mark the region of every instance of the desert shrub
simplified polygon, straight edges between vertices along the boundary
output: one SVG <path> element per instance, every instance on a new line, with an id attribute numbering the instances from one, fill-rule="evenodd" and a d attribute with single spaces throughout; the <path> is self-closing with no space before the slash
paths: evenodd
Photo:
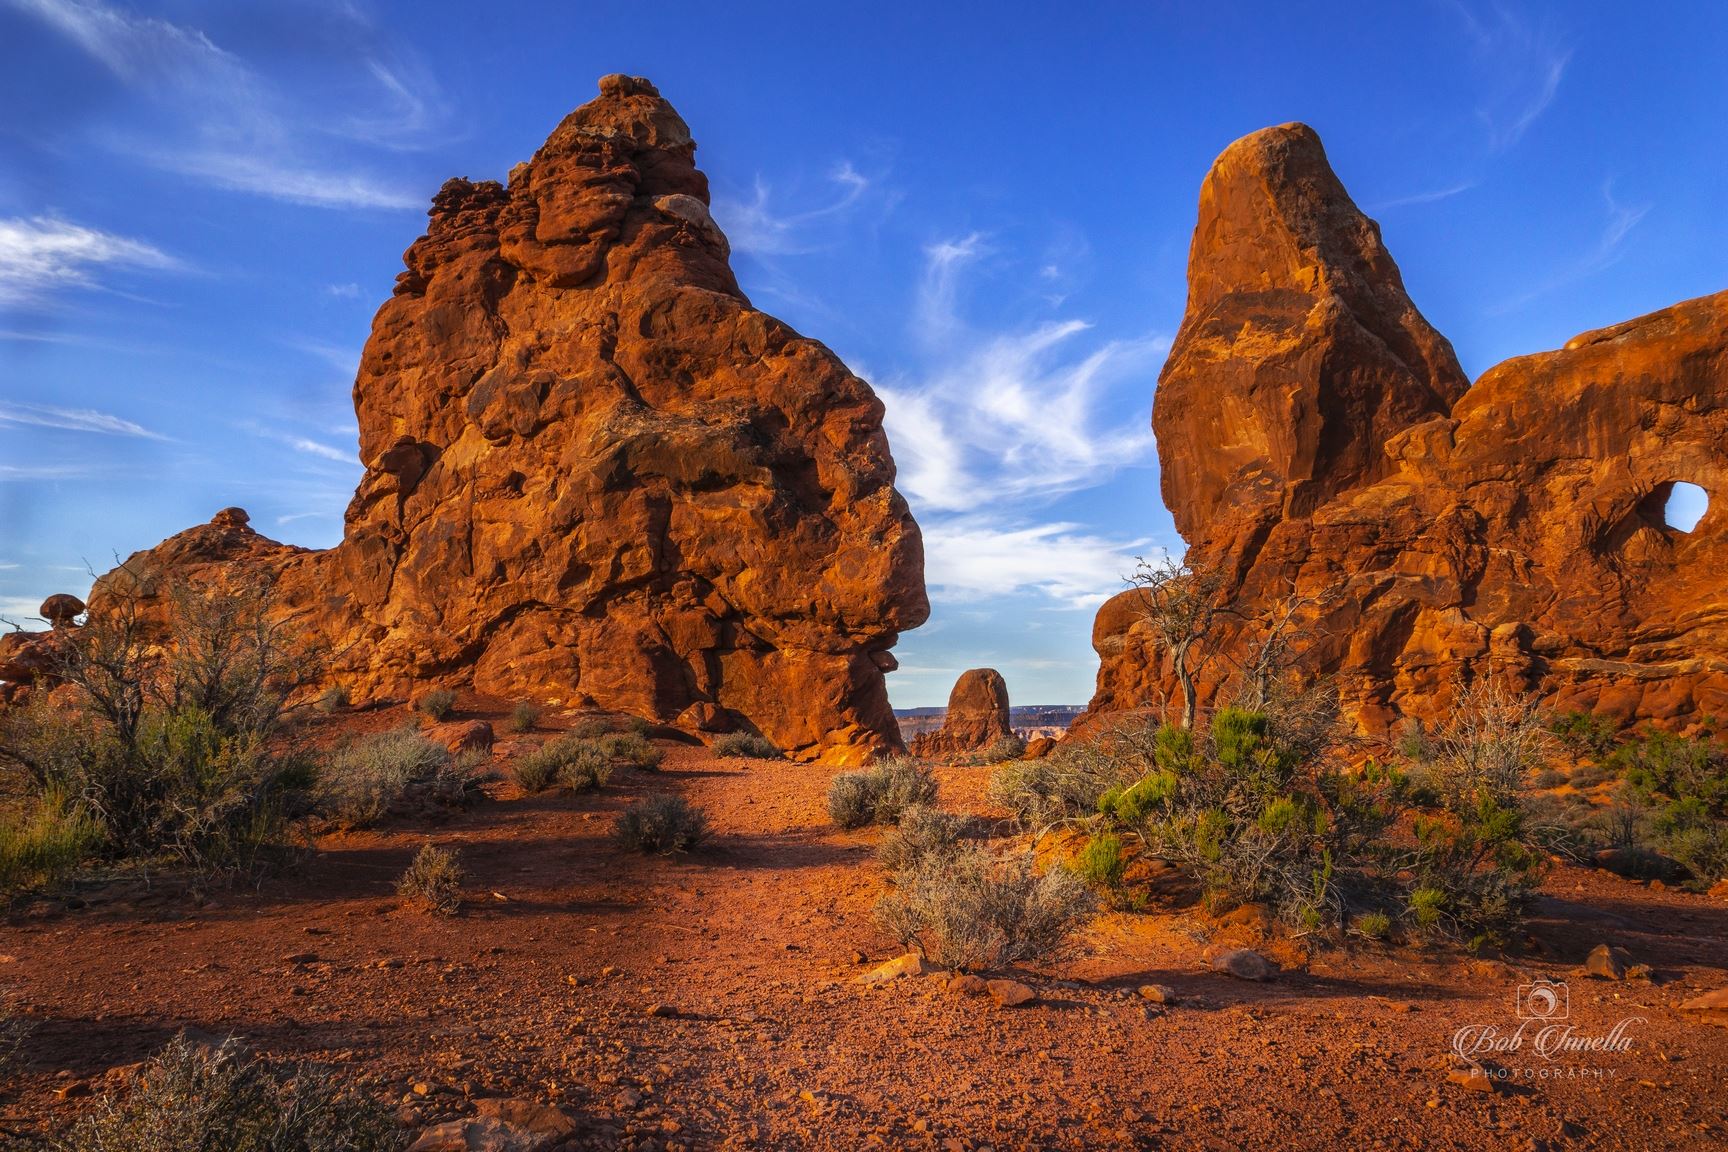
<path id="1" fill-rule="evenodd" d="M 1095 889 L 1114 890 L 1122 884 L 1127 862 L 1123 852 L 1123 842 L 1120 836 L 1108 831 L 1090 836 L 1074 859 L 1073 871 Z"/>
<path id="2" fill-rule="evenodd" d="M 318 775 L 316 806 L 323 815 L 348 828 L 368 827 L 390 815 L 410 813 L 435 806 L 460 806 L 468 800 L 473 780 L 446 748 L 409 727 L 360 737 L 341 746 L 328 755 Z"/>
<path id="3" fill-rule="evenodd" d="M 512 709 L 510 719 L 510 726 L 513 731 L 520 733 L 532 732 L 538 724 L 543 714 L 541 707 L 532 701 L 523 700 L 517 702 Z"/>
<path id="4" fill-rule="evenodd" d="M 1398 815 L 1404 781 L 1399 774 L 1371 763 L 1358 772 L 1342 771 L 1311 752 L 1283 745 L 1265 715 L 1227 707 L 1214 715 L 1205 733 L 1163 726 L 1151 741 L 1154 769 L 1131 786 L 1100 797 L 1099 810 L 1137 832 L 1152 850 L 1180 864 L 1198 880 L 1209 905 L 1263 903 L 1306 930 L 1341 923 L 1349 899 L 1374 886 L 1373 847 Z"/>
<path id="5" fill-rule="evenodd" d="M 1654 820 L 1661 851 L 1686 867 L 1691 874 L 1693 888 L 1706 889 L 1728 877 L 1728 824 L 1712 816 L 1696 801 L 1670 803 Z"/>
<path id="6" fill-rule="evenodd" d="M 1547 723 L 1548 730 L 1566 751 L 1576 759 L 1603 757 L 1612 751 L 1617 741 L 1618 727 L 1613 721 L 1586 711 L 1571 711 L 1552 716 Z"/>
<path id="7" fill-rule="evenodd" d="M 0 818 L 0 896 L 27 887 L 55 884 L 98 850 L 103 842 L 104 826 L 79 803 L 71 800 L 58 788 L 51 788 L 25 802 L 25 810 Z"/>
<path id="8" fill-rule="evenodd" d="M 903 942 L 940 963 L 966 970 L 991 969 L 1018 962 L 1051 960 L 1092 913 L 1096 905 L 1084 882 L 1063 867 L 1036 873 L 1030 855 L 1000 861 L 976 846 L 945 855 L 929 855 L 899 877 L 897 887 L 877 904 L 876 915 L 883 927 Z"/>
<path id="9" fill-rule="evenodd" d="M 783 754 L 771 741 L 755 733 L 735 732 L 725 734 L 716 738 L 710 748 L 711 754 L 718 758 L 779 759 Z"/>
<path id="10" fill-rule="evenodd" d="M 862 770 L 838 774 L 832 781 L 828 796 L 829 812 L 835 824 L 843 828 L 856 828 L 871 824 L 896 824 L 904 812 L 913 805 L 929 805 L 935 802 L 938 785 L 931 768 L 917 761 L 900 757 L 891 757 Z"/>
<path id="11" fill-rule="evenodd" d="M 702 809 L 690 805 L 680 796 L 662 793 L 649 796 L 629 806 L 618 816 L 615 826 L 616 836 L 625 847 L 636 850 L 664 854 L 686 851 L 698 846 L 707 835 L 707 819 Z"/>
<path id="12" fill-rule="evenodd" d="M 956 850 L 968 824 L 964 818 L 921 803 L 905 809 L 895 826 L 884 834 L 878 847 L 878 860 L 891 877 L 899 873 L 911 871 L 927 858 L 945 856 Z"/>
<path id="13" fill-rule="evenodd" d="M 518 756 L 512 764 L 512 774 L 524 792 L 537 793 L 548 789 L 556 778 L 558 766 L 554 758 L 546 754 L 546 749 L 542 747 Z"/>
<path id="14" fill-rule="evenodd" d="M 618 766 L 652 771 L 661 761 L 662 753 L 641 736 L 633 733 L 611 733 L 596 737 L 587 737 L 567 732 L 519 759 L 514 768 L 519 783 L 529 791 L 540 791 L 554 783 L 574 792 L 583 792 L 603 787 Z"/>
<path id="15" fill-rule="evenodd" d="M 319 711 L 326 714 L 333 714 L 346 710 L 351 704 L 349 691 L 343 685 L 332 685 L 319 695 L 313 706 Z"/>
<path id="16" fill-rule="evenodd" d="M 1010 761 L 997 768 L 989 781 L 990 802 L 1008 810 L 1022 829 L 1036 833 L 1069 821 L 1094 816 L 1102 795 L 1132 784 L 1147 766 L 1142 750 L 1123 739 L 1121 730 L 1094 744 L 1072 746 L 1060 745 L 1050 757 L 1031 761 Z"/>
<path id="17" fill-rule="evenodd" d="M 1503 943 L 1520 922 L 1542 871 L 1543 857 L 1533 845 L 1523 807 L 1515 798 L 1478 794 L 1474 806 L 1462 805 L 1414 817 L 1415 846 L 1392 854 L 1392 867 L 1413 879 L 1406 885 L 1409 911 L 1420 934 L 1462 940 L 1474 947 Z"/>
<path id="18" fill-rule="evenodd" d="M 1540 771 L 1535 775 L 1531 782 L 1532 787 L 1545 790 L 1558 788 L 1566 785 L 1569 781 L 1567 774 L 1557 769 L 1549 768 Z"/>
<path id="19" fill-rule="evenodd" d="M 133 1152 L 137 1150 L 255 1152 L 392 1152 L 407 1142 L 390 1111 L 344 1084 L 340 1078 L 307 1065 L 279 1065 L 248 1057 L 230 1042 L 215 1048 L 196 1044 L 179 1037 L 149 1061 L 130 1087 L 98 1099 L 85 1115 L 51 1145 L 55 1152 Z"/>
<path id="20" fill-rule="evenodd" d="M 663 752 L 654 747 L 642 733 L 633 731 L 603 735 L 598 742 L 600 752 L 610 766 L 649 771 L 657 769 L 663 760 Z"/>
<path id="21" fill-rule="evenodd" d="M 575 738 L 594 740 L 614 730 L 612 722 L 604 716 L 587 715 L 578 718 L 567 730 L 568 735 Z"/>
<path id="22" fill-rule="evenodd" d="M 1026 753 L 1027 741 L 1016 735 L 1010 734 L 996 740 L 979 752 L 977 758 L 981 764 L 995 764 L 1018 759 Z"/>
<path id="23" fill-rule="evenodd" d="M 1703 811 L 1716 816 L 1728 814 L 1728 752 L 1713 739 L 1683 736 L 1651 729 L 1618 748 L 1608 761 L 1627 783 L 1647 798 L 1663 798 L 1675 802 L 1696 801 Z"/>
<path id="24" fill-rule="evenodd" d="M 30 1023 L 18 1014 L 12 994 L 0 989 L 0 1084 L 5 1084 L 19 1058 L 30 1031 Z"/>
<path id="25" fill-rule="evenodd" d="M 1373 911 L 1363 913 L 1357 916 L 1352 925 L 1355 932 L 1368 939 L 1379 941 L 1388 939 L 1391 933 L 1392 923 L 1391 917 L 1383 912 Z"/>
<path id="26" fill-rule="evenodd" d="M 405 906 L 440 915 L 454 915 L 460 908 L 465 875 L 455 852 L 437 847 L 427 841 L 397 883 L 397 892 Z"/>
<path id="27" fill-rule="evenodd" d="M 1462 689 L 1444 723 L 1434 732 L 1432 746 L 1417 770 L 1418 781 L 1433 790 L 1441 803 L 1454 810 L 1470 806 L 1477 796 L 1510 797 L 1520 793 L 1528 776 L 1542 767 L 1552 748 L 1552 739 L 1533 698 L 1512 691 L 1497 680 L 1483 678 Z"/>
<path id="28" fill-rule="evenodd" d="M 524 789 L 533 792 L 542 791 L 556 783 L 560 786 L 578 792 L 596 789 L 604 784 L 611 772 L 595 740 L 565 734 L 518 758 L 513 767 L 516 778 Z"/>
<path id="29" fill-rule="evenodd" d="M 1616 778 L 1614 770 L 1609 764 L 1599 761 L 1594 761 L 1579 765 L 1570 772 L 1568 780 L 1573 787 L 1580 789 L 1589 789 Z"/>
<path id="30" fill-rule="evenodd" d="M 457 694 L 452 690 L 445 688 L 435 688 L 422 695 L 416 704 L 416 709 L 434 721 L 443 721 L 451 714 L 457 699 Z"/>
<path id="31" fill-rule="evenodd" d="M 269 582 L 241 588 L 177 585 L 165 591 L 171 621 L 166 645 L 140 612 L 140 577 L 124 565 L 109 581 L 103 609 L 90 613 L 84 626 L 55 633 L 53 674 L 70 688 L 71 702 L 37 700 L 0 716 L 0 763 L 35 805 L 29 819 L 40 819 L 35 850 L 54 855 L 56 796 L 75 800 L 78 809 L 101 828 L 95 853 L 106 860 L 179 863 L 206 877 L 251 873 L 284 846 L 289 817 L 301 804 L 311 776 L 306 758 L 269 747 L 287 695 L 309 677 L 313 662 L 273 616 Z M 86 835 L 61 823 L 60 833 Z"/>

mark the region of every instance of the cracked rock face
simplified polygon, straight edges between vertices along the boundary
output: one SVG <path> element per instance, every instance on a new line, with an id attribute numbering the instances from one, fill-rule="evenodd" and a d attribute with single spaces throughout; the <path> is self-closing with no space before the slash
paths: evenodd
<path id="1" fill-rule="evenodd" d="M 240 522 L 197 527 L 198 553 L 274 564 L 291 611 L 337 653 L 332 674 L 356 697 L 404 698 L 425 682 L 621 711 L 705 730 L 752 727 L 801 756 L 845 763 L 900 744 L 882 677 L 898 634 L 927 618 L 920 535 L 894 480 L 879 399 L 832 352 L 751 306 L 736 284 L 687 125 L 647 81 L 614 75 L 601 81 L 601 97 L 571 113 L 507 184 L 451 179 L 434 198 L 427 234 L 410 246 L 392 298 L 377 313 L 354 389 L 365 475 L 347 511 L 343 543 L 315 554 L 268 544 Z"/>
<path id="2" fill-rule="evenodd" d="M 1188 310 L 1153 400 L 1164 496 L 1196 564 L 1223 569 L 1231 596 L 1251 615 L 1270 611 L 1292 594 L 1314 601 L 1299 642 L 1310 672 L 1335 676 L 1346 712 L 1367 732 L 1386 732 L 1408 716 L 1432 721 L 1446 714 L 1462 676 L 1499 675 L 1561 710 L 1588 709 L 1619 720 L 1675 724 L 1728 707 L 1728 600 L 1719 577 L 1728 559 L 1728 293 L 1693 300 L 1572 340 L 1561 350 L 1507 360 L 1468 387 L 1448 344 L 1414 309 L 1374 224 L 1351 203 L 1310 128 L 1288 125 L 1256 133 L 1227 148 L 1205 181 L 1190 259 Z M 1096 694 L 1081 727 L 1171 698 L 1172 685 L 1129 591 L 1102 607 L 1093 634 L 1102 661 Z M 1699 484 L 1714 501 L 1690 534 L 1666 524 L 1662 507 L 1675 482 Z M 1239 657 L 1250 629 L 1231 619 L 1220 629 L 1221 648 Z M 1212 664 L 1202 697 L 1216 697 L 1228 659 Z"/>

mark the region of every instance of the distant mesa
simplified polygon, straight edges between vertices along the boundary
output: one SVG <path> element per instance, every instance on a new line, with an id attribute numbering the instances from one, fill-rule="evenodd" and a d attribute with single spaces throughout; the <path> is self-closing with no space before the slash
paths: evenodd
<path id="1" fill-rule="evenodd" d="M 1219 571 L 1245 618 L 1225 622 L 1220 647 L 1240 658 L 1267 613 L 1295 598 L 1308 604 L 1299 641 L 1307 672 L 1335 677 L 1346 712 L 1368 733 L 1444 714 L 1462 678 L 1493 675 L 1538 694 L 1554 708 L 1674 724 L 1728 709 L 1728 522 L 1715 499 L 1728 492 L 1728 292 L 1702 298 L 1570 340 L 1564 349 L 1502 362 L 1469 386 L 1450 346 L 1414 308 L 1377 226 L 1349 200 L 1312 129 L 1297 123 L 1260 131 L 1227 147 L 1203 183 L 1189 263 L 1187 311 L 1153 398 L 1164 498 L 1197 566 Z M 1077 730 L 1172 698 L 1174 687 L 1131 591 L 1101 608 L 1092 638 L 1101 660 L 1096 693 Z M 1665 509 L 1678 484 L 1698 485 L 1712 502 L 1689 533 Z M 1217 700 L 1229 660 L 1214 661 L 1202 698 Z"/>
<path id="2" fill-rule="evenodd" d="M 951 693 L 942 729 L 917 736 L 912 743 L 912 754 L 933 759 L 961 756 L 980 751 L 1013 734 L 1009 697 L 1005 680 L 996 669 L 983 668 L 967 670 L 959 677 Z"/>
<path id="3" fill-rule="evenodd" d="M 927 619 L 921 536 L 895 484 L 879 398 L 828 349 L 751 306 L 734 279 L 687 125 L 646 79 L 607 76 L 597 99 L 573 111 L 507 183 L 450 179 L 434 197 L 427 232 L 409 248 L 392 297 L 378 310 L 353 389 L 365 474 L 347 510 L 343 542 L 326 552 L 295 549 L 260 537 L 236 508 L 136 556 L 98 583 L 93 604 L 125 585 L 158 597 L 170 576 L 241 579 L 271 573 L 287 614 L 333 653 L 330 674 L 356 697 L 404 699 L 430 683 L 601 708 L 695 728 L 751 727 L 800 757 L 846 763 L 902 746 L 883 682 L 898 634 Z"/>

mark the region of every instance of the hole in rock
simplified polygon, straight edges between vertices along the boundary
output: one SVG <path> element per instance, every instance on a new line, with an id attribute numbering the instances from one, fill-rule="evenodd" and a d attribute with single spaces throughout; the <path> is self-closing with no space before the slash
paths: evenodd
<path id="1" fill-rule="evenodd" d="M 1668 527 L 1683 533 L 1691 533 L 1708 510 L 1709 496 L 1703 488 L 1693 483 L 1679 481 L 1668 485 L 1669 491 L 1663 506 L 1663 521 Z"/>

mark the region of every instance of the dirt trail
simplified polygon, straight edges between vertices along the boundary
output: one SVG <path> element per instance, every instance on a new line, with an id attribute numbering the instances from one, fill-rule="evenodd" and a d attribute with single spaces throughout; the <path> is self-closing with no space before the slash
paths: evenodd
<path id="1" fill-rule="evenodd" d="M 16 1093 L 0 1105 L 11 1121 L 53 1124 L 81 1103 L 55 1097 L 146 1055 L 182 1027 L 242 1035 L 263 1051 L 335 1062 L 427 1122 L 464 1113 L 464 1098 L 509 1093 L 558 1101 L 585 1125 L 582 1146 L 654 1148 L 1483 1148 L 1718 1148 L 1728 1144 L 1728 1030 L 1682 1019 L 1677 1004 L 1728 981 L 1728 905 L 1571 869 L 1557 870 L 1533 934 L 1548 956 L 1507 963 L 1409 951 L 1332 953 L 1260 985 L 1207 972 L 1203 953 L 1234 932 L 1190 914 L 1107 915 L 1074 957 L 1050 971 L 1018 974 L 1040 990 L 1041 1003 L 1016 1010 L 951 995 L 926 978 L 866 991 L 854 977 L 896 951 L 870 918 L 881 884 L 872 831 L 837 832 L 825 816 L 826 771 L 783 762 L 714 761 L 701 750 L 669 746 L 662 772 L 620 774 L 601 795 L 524 797 L 500 782 L 487 802 L 448 819 L 327 840 L 302 869 L 198 907 L 182 894 L 114 891 L 79 909 L 24 909 L 0 928 L 0 974 L 39 1024 Z M 1516 1027 L 1515 987 L 1536 974 L 1570 981 L 1572 1023 L 1591 1035 L 1636 1015 L 1631 1052 L 1565 1057 L 1552 1066 L 1527 1052 L 1505 1063 L 1547 1069 L 1551 1077 L 1512 1093 L 1475 1093 L 1445 1082 L 1451 1035 L 1465 1023 Z M 636 795 L 672 788 L 708 810 L 715 838 L 700 854 L 672 859 L 621 854 L 609 840 L 612 814 Z M 392 883 L 424 840 L 460 848 L 471 886 L 464 915 L 438 920 L 398 909 Z M 1600 939 L 1624 945 L 1659 971 L 1661 985 L 1596 983 L 1576 976 L 1577 962 Z M 943 805 L 980 813 L 987 769 L 943 769 Z M 1134 994 L 1150 981 L 1173 986 L 1181 1003 L 1164 1011 Z"/>

